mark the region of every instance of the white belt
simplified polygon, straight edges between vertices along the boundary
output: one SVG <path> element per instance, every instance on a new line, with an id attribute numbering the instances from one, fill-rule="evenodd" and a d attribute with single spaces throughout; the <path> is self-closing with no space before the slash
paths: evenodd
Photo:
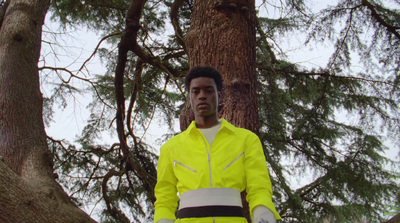
<path id="1" fill-rule="evenodd" d="M 242 207 L 242 203 L 240 194 L 239 190 L 231 188 L 201 188 L 203 189 L 198 189 L 185 192 L 181 195 L 179 209 L 195 207 L 208 206 L 237 206 Z"/>

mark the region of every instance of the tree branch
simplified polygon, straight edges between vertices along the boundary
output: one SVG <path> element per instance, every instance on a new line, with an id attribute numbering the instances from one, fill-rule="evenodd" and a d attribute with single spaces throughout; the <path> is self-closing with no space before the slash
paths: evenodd
<path id="1" fill-rule="evenodd" d="M 118 60 L 115 75 L 115 85 L 117 108 L 116 118 L 117 132 L 120 143 L 120 147 L 123 153 L 126 164 L 126 170 L 132 170 L 142 182 L 145 189 L 150 200 L 155 201 L 154 192 L 153 192 L 156 180 L 146 169 L 145 166 L 141 165 L 136 158 L 139 155 L 133 156 L 127 143 L 127 139 L 125 133 L 124 123 L 125 117 L 125 107 L 124 84 L 124 78 L 125 68 L 127 61 L 127 55 L 129 51 L 132 51 L 138 55 L 141 59 L 145 61 L 143 58 L 148 58 L 147 54 L 145 54 L 137 43 L 137 39 L 139 28 L 140 28 L 139 23 L 146 0 L 138 0 L 136 1 L 132 0 L 132 1 L 127 13 L 126 23 L 126 27 L 118 47 Z"/>
<path id="2" fill-rule="evenodd" d="M 103 41 L 104 41 L 109 38 L 113 36 L 121 35 L 123 33 L 121 32 L 116 32 L 114 33 L 113 33 L 102 38 L 97 45 L 95 49 L 89 58 L 85 60 L 85 61 L 82 65 L 78 71 L 79 72 L 85 67 L 86 63 L 88 63 L 97 52 L 99 48 Z"/>
<path id="3" fill-rule="evenodd" d="M 125 156 L 129 158 L 129 148 L 127 144 L 126 139 L 124 127 L 125 113 L 125 107 L 124 84 L 124 78 L 125 68 L 127 60 L 127 55 L 129 51 L 133 51 L 134 48 L 137 48 L 137 34 L 140 27 L 139 23 L 142 12 L 145 4 L 147 0 L 142 0 L 136 1 L 132 0 L 132 1 L 127 13 L 126 23 L 126 27 L 124 32 L 121 38 L 118 49 L 118 60 L 115 73 L 115 85 L 117 108 L 116 121 L 117 127 L 117 131 L 122 150 Z"/>
<path id="4" fill-rule="evenodd" d="M 143 133 L 141 138 L 140 139 L 141 142 L 143 138 L 147 132 L 150 126 L 150 125 L 154 118 L 154 116 L 156 112 L 157 105 L 159 104 L 162 99 L 162 97 L 164 94 L 168 85 L 169 79 L 169 77 L 167 77 L 166 80 L 163 90 L 161 94 L 160 100 L 159 100 L 155 103 L 153 107 L 153 111 L 149 122 L 146 128 L 145 129 L 144 133 Z"/>
<path id="5" fill-rule="evenodd" d="M 141 77 L 143 69 L 143 61 L 139 58 L 137 61 L 135 70 L 134 79 L 134 88 L 131 94 L 131 97 L 130 102 L 128 107 L 127 116 L 127 126 L 129 134 L 134 138 L 135 138 L 135 136 L 133 132 L 133 124 L 131 124 L 132 114 L 134 106 L 137 96 L 141 89 Z"/>
<path id="6" fill-rule="evenodd" d="M 261 37 L 261 38 L 264 42 L 266 47 L 266 49 L 270 58 L 270 65 L 277 63 L 277 59 L 272 49 L 267 40 L 267 37 L 265 33 L 262 29 L 258 20 L 256 20 L 257 26 L 256 24 L 256 28 Z"/>
<path id="7" fill-rule="evenodd" d="M 289 74 L 295 75 L 310 76 L 319 76 L 335 78 L 340 79 L 346 79 L 355 80 L 372 83 L 378 84 L 382 84 L 397 88 L 400 88 L 392 83 L 386 81 L 382 81 L 364 78 L 360 77 L 348 76 L 343 76 L 333 75 L 328 72 L 304 72 L 296 71 L 290 70 L 292 71 L 286 71 L 288 75 Z"/>
<path id="8" fill-rule="evenodd" d="M 337 48 L 334 54 L 334 57 L 328 65 L 331 69 L 339 55 L 342 50 L 344 45 L 345 45 L 346 40 L 351 28 L 352 28 L 353 14 L 353 13 L 355 9 L 351 9 L 350 14 L 349 20 L 347 29 L 346 30 L 345 34 Z"/>
<path id="9" fill-rule="evenodd" d="M 126 217 L 124 213 L 120 211 L 112 205 L 112 202 L 110 198 L 107 193 L 108 191 L 107 184 L 111 177 L 116 176 L 121 176 L 125 173 L 121 172 L 119 172 L 114 170 L 110 170 L 104 177 L 104 179 L 102 183 L 102 187 L 103 197 L 105 201 L 107 208 L 107 210 L 111 216 L 113 216 L 119 222 L 125 223 L 129 223 L 130 222 L 129 218 Z"/>
<path id="10" fill-rule="evenodd" d="M 381 25 L 387 29 L 389 33 L 391 33 L 395 36 L 400 40 L 400 33 L 396 30 L 400 28 L 400 27 L 396 27 L 389 24 L 381 17 L 379 15 L 372 4 L 367 0 L 362 0 L 362 5 L 366 6 L 370 11 L 373 18 Z"/>
<path id="11" fill-rule="evenodd" d="M 69 80 L 65 80 L 59 75 L 58 75 L 62 82 L 66 84 L 68 84 L 71 80 L 72 78 L 76 78 L 83 81 L 87 82 L 92 86 L 95 91 L 98 98 L 103 104 L 110 108 L 113 108 L 113 106 L 112 106 L 105 101 L 101 96 L 97 89 L 96 85 L 89 79 L 80 77 L 81 76 L 76 75 L 71 71 L 66 68 L 62 67 L 55 67 L 45 66 L 43 67 L 38 68 L 39 71 L 47 69 L 55 71 L 56 71 L 57 74 L 59 73 L 57 71 L 61 71 L 66 72 L 71 76 L 67 79 Z"/>
<path id="12" fill-rule="evenodd" d="M 179 21 L 178 16 L 179 8 L 183 6 L 184 2 L 184 0 L 175 0 L 171 8 L 170 18 L 175 32 L 175 34 L 177 41 L 183 48 L 187 55 L 187 52 L 185 43 L 182 30 L 179 25 Z"/>

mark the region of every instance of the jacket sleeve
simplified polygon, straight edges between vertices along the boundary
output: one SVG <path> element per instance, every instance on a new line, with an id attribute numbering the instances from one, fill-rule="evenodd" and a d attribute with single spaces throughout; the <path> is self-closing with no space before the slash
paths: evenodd
<path id="1" fill-rule="evenodd" d="M 246 181 L 247 186 L 246 187 L 247 196 L 246 198 L 249 203 L 250 212 L 250 216 L 254 215 L 253 214 L 254 207 L 261 205 L 266 207 L 272 211 L 278 221 L 281 218 L 277 212 L 274 205 L 272 201 L 272 187 L 265 158 L 260 140 L 259 140 L 258 136 L 252 133 L 248 137 L 246 141 L 245 150 L 245 159 L 244 163 L 245 167 Z"/>
<path id="2" fill-rule="evenodd" d="M 155 187 L 155 191 L 156 201 L 154 205 L 155 207 L 155 211 L 154 222 L 157 222 L 162 219 L 169 219 L 174 221 L 176 218 L 175 214 L 177 206 L 178 199 L 176 186 L 177 180 L 174 173 L 173 166 L 173 162 L 170 158 L 170 152 L 168 148 L 162 146 L 161 150 L 158 163 L 157 178 L 157 183 Z"/>

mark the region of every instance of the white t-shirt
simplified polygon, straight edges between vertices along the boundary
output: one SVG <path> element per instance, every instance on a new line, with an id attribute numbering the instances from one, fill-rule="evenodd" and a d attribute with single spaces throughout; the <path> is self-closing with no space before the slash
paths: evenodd
<path id="1" fill-rule="evenodd" d="M 210 128 L 199 128 L 199 129 L 202 133 L 208 142 L 210 146 L 211 146 L 222 124 L 221 120 L 220 122 L 219 120 L 218 124 Z"/>

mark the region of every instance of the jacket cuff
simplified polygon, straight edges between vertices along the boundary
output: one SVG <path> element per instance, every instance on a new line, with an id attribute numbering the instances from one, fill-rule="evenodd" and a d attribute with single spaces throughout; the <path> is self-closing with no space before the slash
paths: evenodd
<path id="1" fill-rule="evenodd" d="M 157 210 L 154 217 L 154 222 L 159 223 L 164 223 L 164 222 L 160 220 L 171 220 L 169 221 L 174 222 L 176 218 L 175 213 L 170 211 L 168 208 L 157 208 Z M 167 223 L 166 221 L 165 223 Z"/>
<path id="2" fill-rule="evenodd" d="M 269 209 L 274 215 L 276 220 L 280 220 L 281 218 L 277 211 L 276 212 L 275 206 L 272 201 L 267 201 L 265 200 L 261 201 L 261 200 L 258 202 L 256 201 L 252 203 L 254 204 L 249 204 L 250 212 L 251 215 L 249 216 L 253 216 L 254 209 L 258 206 L 263 206 Z"/>
<path id="3" fill-rule="evenodd" d="M 156 222 L 157 223 L 174 223 L 174 221 L 169 219 L 161 219 Z"/>

